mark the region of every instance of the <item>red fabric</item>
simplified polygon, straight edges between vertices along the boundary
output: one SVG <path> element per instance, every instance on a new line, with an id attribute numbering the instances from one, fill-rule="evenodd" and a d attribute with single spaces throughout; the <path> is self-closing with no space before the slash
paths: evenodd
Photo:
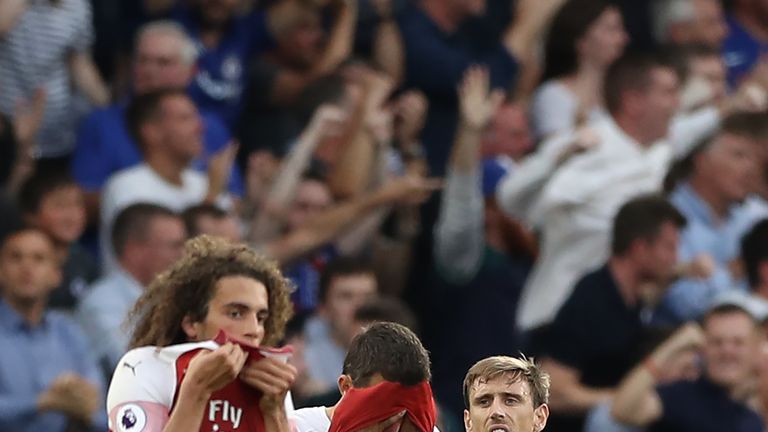
<path id="1" fill-rule="evenodd" d="M 329 432 L 355 432 L 381 422 L 405 410 L 410 421 L 422 432 L 432 432 L 436 423 L 436 410 L 430 384 L 425 382 L 412 386 L 404 386 L 398 383 L 386 381 L 374 386 L 360 389 L 353 388 L 346 392 L 334 411 Z"/>
<path id="2" fill-rule="evenodd" d="M 235 379 L 224 387 L 211 395 L 206 408 L 199 431 L 204 432 L 214 431 L 225 432 L 266 432 L 263 417 L 259 407 L 261 392 L 245 383 L 239 379 Z M 247 345 L 230 338 L 221 331 L 214 340 L 219 346 L 229 342 L 238 343 L 249 355 L 249 361 L 256 361 L 269 356 L 287 356 L 291 354 L 292 350 L 291 346 L 280 349 L 261 348 Z M 189 363 L 201 349 L 197 349 L 183 354 L 176 362 L 177 390 L 181 387 Z M 174 398 L 174 407 L 178 395 L 178 391 Z"/>

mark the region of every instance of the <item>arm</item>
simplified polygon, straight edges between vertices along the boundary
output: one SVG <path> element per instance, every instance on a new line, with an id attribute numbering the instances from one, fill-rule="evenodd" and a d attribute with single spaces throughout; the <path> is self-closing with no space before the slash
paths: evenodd
<path id="1" fill-rule="evenodd" d="M 322 213 L 307 225 L 267 244 L 266 251 L 271 257 L 284 264 L 296 259 L 333 240 L 357 220 L 375 209 L 402 201 L 423 201 L 430 193 L 438 188 L 435 181 L 412 176 L 407 176 L 392 181 L 375 192 L 336 206 Z"/>
<path id="2" fill-rule="evenodd" d="M 14 28 L 22 14 L 26 11 L 28 4 L 28 0 L 4 0 L 0 2 L 0 38 L 5 37 Z"/>
<path id="3" fill-rule="evenodd" d="M 613 395 L 612 390 L 587 387 L 580 383 L 581 378 L 578 370 L 557 361 L 549 357 L 545 357 L 542 362 L 542 368 L 550 374 L 551 380 L 557 384 L 552 386 L 550 404 L 551 409 L 556 412 L 584 414 L 600 403 L 610 400 Z"/>
<path id="4" fill-rule="evenodd" d="M 287 210 L 290 205 L 302 176 L 308 165 L 315 150 L 325 134 L 336 127 L 339 122 L 343 120 L 345 114 L 338 108 L 326 105 L 319 108 L 315 113 L 309 125 L 303 132 L 289 154 L 282 163 L 276 176 L 267 194 L 263 208 L 253 223 L 250 237 L 252 241 L 259 242 L 270 240 L 279 232 L 282 225 L 280 218 Z"/>
<path id="5" fill-rule="evenodd" d="M 664 372 L 673 366 L 673 362 L 684 352 L 701 347 L 704 342 L 704 334 L 697 324 L 688 324 L 679 330 L 657 348 L 646 361 L 632 371 L 618 388 L 612 407 L 612 416 L 621 422 L 634 426 L 647 426 L 661 418 L 664 412 L 664 405 L 656 387 Z"/>
<path id="6" fill-rule="evenodd" d="M 376 120 L 376 116 L 387 116 L 382 107 L 392 91 L 393 83 L 386 75 L 371 71 L 364 75 L 364 93 L 361 104 L 353 115 L 349 126 L 348 139 L 338 159 L 333 165 L 333 169 L 329 176 L 329 185 L 335 196 L 345 199 L 357 196 L 369 186 L 373 169 L 377 143 L 369 127 Z M 385 117 L 383 126 L 385 134 L 391 130 L 391 120 L 388 125 Z M 384 141 L 392 137 L 384 137 Z"/>
<path id="7" fill-rule="evenodd" d="M 93 104 L 99 106 L 104 106 L 108 104 L 110 100 L 110 94 L 89 54 L 83 52 L 81 53 L 73 53 L 69 59 L 69 67 L 72 74 L 75 85 L 89 100 Z"/>
<path id="8" fill-rule="evenodd" d="M 442 200 L 440 213 L 435 231 L 435 258 L 439 269 L 447 275 L 450 280 L 465 281 L 471 279 L 476 273 L 481 263 L 485 243 L 484 222 L 484 206 L 481 191 L 480 144 L 483 131 L 495 114 L 503 98 L 503 93 L 499 92 L 489 93 L 489 78 L 487 70 L 474 68 L 468 71 L 459 92 L 461 119 L 454 146 L 452 150 L 445 193 Z"/>
<path id="9" fill-rule="evenodd" d="M 514 172 L 502 179 L 497 188 L 496 197 L 501 209 L 513 217 L 526 221 L 533 227 L 541 223 L 541 219 L 535 219 L 533 210 L 548 183 L 560 167 L 574 156 L 590 150 L 600 144 L 598 137 L 589 130 L 585 129 L 573 135 L 558 136 L 544 142 L 538 152 L 526 158 L 523 162 Z"/>
<path id="10" fill-rule="evenodd" d="M 379 21 L 374 35 L 373 48 L 373 60 L 393 81 L 397 85 L 402 82 L 405 66 L 404 62 L 405 52 L 402 36 L 398 26 L 392 15 L 392 0 L 373 0 L 372 3 L 379 17 Z"/>

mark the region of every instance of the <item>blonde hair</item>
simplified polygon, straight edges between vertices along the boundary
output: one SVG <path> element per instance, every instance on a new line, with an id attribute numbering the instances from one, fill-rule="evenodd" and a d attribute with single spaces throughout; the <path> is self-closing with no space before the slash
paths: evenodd
<path id="1" fill-rule="evenodd" d="M 550 381 L 549 375 L 536 365 L 533 359 L 529 359 L 524 356 L 517 358 L 506 356 L 494 356 L 479 361 L 470 368 L 464 380 L 463 386 L 465 407 L 469 410 L 470 404 L 470 391 L 473 385 L 479 382 L 486 382 L 503 375 L 509 374 L 513 381 L 523 380 L 528 383 L 532 394 L 533 404 L 535 408 L 547 403 L 549 399 Z"/>

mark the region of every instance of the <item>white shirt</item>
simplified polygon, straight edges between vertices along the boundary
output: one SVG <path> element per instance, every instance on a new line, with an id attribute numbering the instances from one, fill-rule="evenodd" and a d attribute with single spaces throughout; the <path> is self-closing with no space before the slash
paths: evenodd
<path id="1" fill-rule="evenodd" d="M 142 164 L 119 171 L 110 177 L 102 191 L 101 202 L 100 247 L 105 272 L 115 269 L 116 263 L 111 242 L 111 231 L 114 220 L 121 211 L 130 205 L 143 202 L 160 205 L 176 212 L 181 212 L 191 206 L 201 203 L 206 197 L 208 190 L 208 180 L 205 175 L 191 169 L 186 169 L 182 174 L 182 185 L 178 186 L 169 182 L 160 176 L 146 164 Z M 231 206 L 230 200 L 226 197 L 221 197 L 218 201 L 219 205 L 226 208 Z"/>
<path id="2" fill-rule="evenodd" d="M 317 407 L 309 407 L 296 410 L 289 418 L 293 432 L 326 432 L 330 429 L 331 421 L 326 412 L 326 407 L 321 406 Z"/>
<path id="3" fill-rule="evenodd" d="M 701 136 L 718 127 L 717 111 L 706 110 L 683 119 L 676 120 L 670 131 L 674 147 L 664 140 L 645 148 L 624 133 L 610 117 L 591 126 L 601 142 L 597 148 L 573 158 L 558 168 L 555 158 L 570 141 L 571 136 L 559 136 L 545 142 L 537 153 L 522 163 L 515 175 L 503 179 L 497 190 L 497 200 L 505 211 L 542 229 L 542 253 L 522 292 L 516 321 L 520 329 L 528 330 L 551 322 L 580 277 L 604 263 L 609 255 L 610 234 L 614 217 L 621 205 L 640 194 L 659 192 L 670 164 L 676 155 L 685 155 Z"/>

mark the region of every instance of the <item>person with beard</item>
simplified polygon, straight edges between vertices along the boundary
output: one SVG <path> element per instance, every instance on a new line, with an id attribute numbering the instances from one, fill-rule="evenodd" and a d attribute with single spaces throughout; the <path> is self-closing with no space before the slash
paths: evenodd
<path id="1" fill-rule="evenodd" d="M 517 298 L 530 265 L 531 256 L 520 227 L 499 210 L 494 198 L 495 187 L 506 171 L 498 161 L 491 159 L 481 162 L 480 149 L 483 136 L 502 102 L 503 94 L 497 91 L 490 93 L 491 80 L 487 69 L 472 68 L 468 71 L 460 88 L 461 121 L 448 168 L 441 208 L 435 233 L 435 257 L 434 270 L 436 283 L 432 284 L 430 316 L 424 319 L 424 336 L 430 343 L 434 364 L 434 387 L 437 397 L 458 420 L 464 409 L 462 398 L 455 390 L 455 383 L 460 382 L 469 367 L 482 358 L 502 352 L 515 352 L 520 347 L 513 327 Z"/>
<path id="2" fill-rule="evenodd" d="M 644 328 L 644 317 L 650 298 L 659 296 L 654 291 L 667 285 L 674 278 L 680 232 L 686 221 L 677 209 L 661 197 L 651 195 L 636 198 L 622 205 L 614 221 L 610 259 L 603 266 L 582 277 L 552 323 L 533 340 L 530 349 L 542 359 L 542 366 L 551 376 L 553 380 L 550 421 L 552 429 L 564 432 L 581 431 L 585 413 L 611 399 L 619 382 L 641 359 L 649 334 Z"/>

